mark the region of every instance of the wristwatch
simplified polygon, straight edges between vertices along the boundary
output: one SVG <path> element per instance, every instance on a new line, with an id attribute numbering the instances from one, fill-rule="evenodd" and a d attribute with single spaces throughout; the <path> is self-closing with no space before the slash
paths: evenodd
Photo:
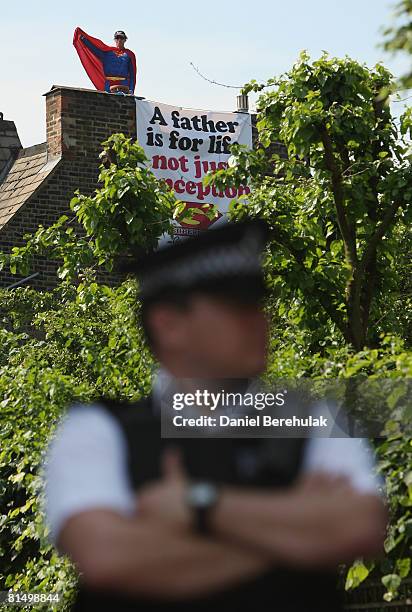
<path id="1" fill-rule="evenodd" d="M 210 533 L 210 526 L 209 521 L 211 509 L 216 505 L 219 495 L 218 487 L 214 484 L 209 482 L 194 482 L 189 485 L 186 492 L 186 501 L 193 514 L 193 523 L 194 529 L 197 533 L 205 535 Z"/>

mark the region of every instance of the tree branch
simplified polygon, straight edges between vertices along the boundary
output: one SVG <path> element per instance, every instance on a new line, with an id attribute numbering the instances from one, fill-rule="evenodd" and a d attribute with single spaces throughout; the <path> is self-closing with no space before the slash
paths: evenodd
<path id="1" fill-rule="evenodd" d="M 387 211 L 382 221 L 376 228 L 374 233 L 371 238 L 362 258 L 361 263 L 361 267 L 364 272 L 370 265 L 379 243 L 392 223 L 395 217 L 396 213 L 400 206 L 399 202 L 393 202 L 391 207 Z"/>
<path id="2" fill-rule="evenodd" d="M 349 261 L 355 269 L 357 262 L 356 241 L 352 233 L 345 209 L 342 179 L 342 173 L 339 167 L 333 151 L 333 147 L 331 139 L 325 124 L 320 130 L 320 134 L 325 153 L 326 166 L 331 174 L 332 188 L 337 214 L 338 225 L 345 244 L 345 249 L 347 253 Z"/>

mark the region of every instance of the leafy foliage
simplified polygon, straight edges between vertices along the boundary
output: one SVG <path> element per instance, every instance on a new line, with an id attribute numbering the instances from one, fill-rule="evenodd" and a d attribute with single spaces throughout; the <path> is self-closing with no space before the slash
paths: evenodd
<path id="1" fill-rule="evenodd" d="M 114 162 L 100 172 L 99 181 L 103 184 L 92 198 L 78 193 L 72 200 L 70 206 L 85 229 L 88 237 L 93 239 L 93 248 L 95 256 L 99 258 L 99 264 L 105 263 L 109 257 L 137 247 L 146 250 L 154 248 L 157 244 L 159 236 L 164 232 L 171 230 L 171 220 L 176 200 L 164 182 L 157 180 L 147 165 L 147 159 L 141 147 L 121 134 L 114 134 L 104 143 L 106 155 Z"/>
<path id="2" fill-rule="evenodd" d="M 400 579 L 396 590 L 392 581 L 384 599 L 391 601 L 395 599 L 402 580 L 410 575 L 410 567 L 406 560 L 410 558 L 412 545 L 412 439 L 410 434 L 412 418 L 411 404 L 412 352 L 399 337 L 391 336 L 381 337 L 381 347 L 356 352 L 349 346 L 326 338 L 324 350 L 312 354 L 306 349 L 312 342 L 311 336 L 313 332 L 296 328 L 285 317 L 280 324 L 273 325 L 268 377 L 297 379 L 308 376 L 314 381 L 338 383 L 344 386 L 345 381 L 356 381 L 354 400 L 360 401 L 364 411 L 366 399 L 377 403 L 378 410 L 390 412 L 390 417 L 384 426 L 385 438 L 375 440 L 377 465 L 378 471 L 384 479 L 390 517 L 390 522 L 385 545 L 386 558 L 372 563 L 359 560 L 348 570 L 346 584 L 348 590 L 354 589 L 370 575 L 382 577 L 384 588 L 388 588 L 386 575 L 398 575 Z"/>
<path id="3" fill-rule="evenodd" d="M 43 523 L 41 483 L 39 470 L 47 441 L 68 404 L 77 401 L 87 402 L 102 395 L 127 399 L 136 399 L 149 392 L 153 363 L 136 321 L 137 308 L 136 283 L 130 280 L 113 290 L 89 279 L 77 287 L 64 283 L 52 292 L 40 294 L 28 288 L 18 288 L 11 292 L 0 291 L 0 309 L 7 312 L 8 324 L 17 328 L 31 318 L 36 332 L 34 338 L 27 333 L 1 331 L 0 373 L 1 420 L 0 481 L 1 514 L 0 523 L 0 590 L 12 589 L 35 592 L 63 592 L 68 604 L 75 591 L 77 579 L 68 561 L 58 556 L 47 540 L 47 530 Z M 24 303 L 24 319 L 19 307 Z"/>
<path id="4" fill-rule="evenodd" d="M 398 52 L 403 52 L 408 54 L 412 54 L 412 23 L 411 19 L 412 13 L 412 0 L 402 0 L 396 4 L 394 18 L 396 19 L 392 25 L 384 30 L 384 34 L 385 40 L 383 46 L 387 51 Z M 412 85 L 412 71 L 408 71 L 400 80 L 400 83 L 403 88 L 410 88 Z"/>
<path id="5" fill-rule="evenodd" d="M 318 60 L 311 63 L 306 53 L 302 53 L 299 60 L 288 73 L 263 85 L 252 82 L 244 90 L 264 90 L 258 101 L 258 126 L 261 149 L 250 152 L 241 148 L 234 151 L 236 163 L 209 179 L 223 185 L 228 182 L 250 180 L 253 195 L 246 201 L 233 202 L 232 217 L 238 219 L 248 216 L 265 218 L 273 231 L 268 267 L 272 286 L 282 297 L 279 307 L 293 310 L 295 322 L 313 330 L 329 321 L 340 336 L 357 350 L 376 344 L 383 327 L 378 324 L 384 314 L 381 307 L 383 296 L 400 284 L 399 271 L 393 262 L 401 231 L 394 228 L 409 225 L 411 217 L 412 179 L 408 142 L 403 138 L 409 119 L 404 116 L 400 132 L 390 110 L 387 96 L 382 98 L 381 91 L 392 86 L 391 74 L 380 65 L 371 70 L 350 59 L 331 58 L 325 54 Z M 279 139 L 287 148 L 287 159 L 271 154 L 271 146 Z"/>
<path id="6" fill-rule="evenodd" d="M 384 564 L 367 564 L 358 561 L 348 572 L 347 589 L 355 588 L 373 571 L 381 575 L 387 601 L 395 599 L 403 579 L 409 574 L 408 558 L 411 550 L 411 500 L 409 487 L 411 467 L 410 401 L 406 382 L 412 375 L 410 287 L 410 266 L 411 256 L 410 223 L 412 190 L 409 137 L 410 109 L 405 112 L 398 127 L 391 113 L 388 96 L 393 86 L 391 74 L 380 64 L 371 70 L 349 58 L 337 59 L 325 55 L 311 63 L 306 53 L 302 53 L 299 60 L 288 73 L 263 84 L 252 82 L 243 91 L 260 91 L 257 122 L 260 147 L 252 152 L 235 146 L 231 166 L 208 177 L 208 181 L 223 186 L 228 183 L 249 184 L 252 191 L 247 201 L 241 198 L 231 204 L 232 218 L 257 217 L 265 219 L 271 228 L 271 240 L 264 266 L 273 293 L 268 308 L 272 323 L 271 353 L 268 376 L 298 378 L 309 376 L 316 379 L 335 378 L 349 381 L 357 403 L 377 401 L 375 411 L 390 412 L 384 443 L 376 442 L 379 468 L 387 483 L 391 516 Z M 286 146 L 287 156 L 282 157 L 272 149 L 279 140 Z"/>

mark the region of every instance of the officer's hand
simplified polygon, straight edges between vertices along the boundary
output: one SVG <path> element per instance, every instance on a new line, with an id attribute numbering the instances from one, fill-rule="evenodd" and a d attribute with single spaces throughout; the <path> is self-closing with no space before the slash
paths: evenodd
<path id="1" fill-rule="evenodd" d="M 152 518 L 158 518 L 163 521 L 172 523 L 181 528 L 189 528 L 191 521 L 190 511 L 185 502 L 185 495 L 187 484 L 187 477 L 182 462 L 181 456 L 177 449 L 167 449 L 162 458 L 162 467 L 163 475 L 162 479 L 153 484 L 143 487 L 139 492 L 137 498 L 137 509 L 139 514 Z"/>

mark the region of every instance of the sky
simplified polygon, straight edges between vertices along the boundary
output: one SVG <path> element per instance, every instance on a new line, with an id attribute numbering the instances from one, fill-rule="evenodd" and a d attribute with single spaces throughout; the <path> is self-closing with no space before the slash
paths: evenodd
<path id="1" fill-rule="evenodd" d="M 407 69 L 409 58 L 393 57 L 379 48 L 383 28 L 391 22 L 394 2 L 390 0 L 256 0 L 249 2 L 226 0 L 211 0 L 200 2 L 184 0 L 125 0 L 121 2 L 88 0 L 25 2 L 0 0 L 1 29 L 0 48 L 3 70 L 3 81 L 0 87 L 0 109 L 6 119 L 15 121 L 23 146 L 27 147 L 45 141 L 45 99 L 41 96 L 54 85 L 93 88 L 80 62 L 72 43 L 74 28 L 79 26 L 90 34 L 111 45 L 115 29 L 125 30 L 128 36 L 127 46 L 136 53 L 138 65 L 136 95 L 160 102 L 184 107 L 222 111 L 235 111 L 237 90 L 216 86 L 202 79 L 191 66 L 191 61 L 207 78 L 239 87 L 253 78 L 260 81 L 282 73 L 290 68 L 302 49 L 306 49 L 314 60 L 325 50 L 336 56 L 348 55 L 371 66 L 382 60 L 397 76 Z"/>

